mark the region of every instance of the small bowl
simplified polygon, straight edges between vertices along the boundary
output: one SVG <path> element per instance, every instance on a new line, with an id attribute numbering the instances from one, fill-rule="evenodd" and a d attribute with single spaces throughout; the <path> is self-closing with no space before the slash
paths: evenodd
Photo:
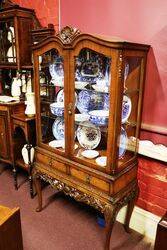
<path id="1" fill-rule="evenodd" d="M 50 104 L 50 107 L 51 113 L 57 116 L 63 116 L 64 114 L 64 102 L 57 102 Z"/>
<path id="2" fill-rule="evenodd" d="M 91 116 L 89 118 L 90 122 L 96 125 L 106 125 L 108 122 L 109 115 L 109 111 L 107 110 L 92 110 L 94 111 L 90 111 L 88 114 Z"/>

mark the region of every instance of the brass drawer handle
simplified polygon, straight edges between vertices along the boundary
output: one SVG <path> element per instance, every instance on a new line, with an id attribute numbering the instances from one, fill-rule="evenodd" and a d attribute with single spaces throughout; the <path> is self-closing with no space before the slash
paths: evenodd
<path id="1" fill-rule="evenodd" d="M 0 134 L 2 138 L 4 135 L 4 133 L 2 133 Z"/>
<path id="2" fill-rule="evenodd" d="M 86 183 L 90 184 L 91 178 L 93 178 L 89 175 L 86 175 Z"/>

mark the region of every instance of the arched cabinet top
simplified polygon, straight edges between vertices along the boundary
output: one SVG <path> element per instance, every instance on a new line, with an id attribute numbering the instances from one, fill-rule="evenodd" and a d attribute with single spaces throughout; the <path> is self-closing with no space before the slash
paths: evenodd
<path id="1" fill-rule="evenodd" d="M 141 44 L 128 41 L 122 39 L 117 37 L 112 37 L 100 35 L 93 34 L 83 33 L 78 29 L 70 27 L 71 26 L 67 26 L 63 28 L 62 29 L 62 30 L 54 36 L 52 36 L 48 37 L 37 44 L 33 45 L 33 50 L 38 49 L 50 43 L 57 43 L 65 49 L 70 49 L 74 48 L 77 44 L 85 40 L 88 40 L 96 43 L 97 44 L 117 49 L 131 49 L 135 50 L 148 51 L 150 46 L 145 44 Z"/>

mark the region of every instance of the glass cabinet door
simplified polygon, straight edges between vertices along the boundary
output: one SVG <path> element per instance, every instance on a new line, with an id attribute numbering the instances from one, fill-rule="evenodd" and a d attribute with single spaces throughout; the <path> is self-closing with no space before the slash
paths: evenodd
<path id="1" fill-rule="evenodd" d="M 75 103 L 74 108 L 75 112 L 74 119 L 74 127 L 73 150 L 73 155 L 77 160 L 86 164 L 86 162 L 89 166 L 105 168 L 107 163 L 107 143 L 108 133 L 109 111 L 110 93 L 109 93 L 111 78 L 111 58 L 87 48 L 84 48 L 79 51 L 78 55 L 74 57 L 75 73 L 74 77 L 75 94 Z"/>
<path id="2" fill-rule="evenodd" d="M 40 129 L 41 139 L 42 143 L 48 146 L 54 150 L 61 152 L 65 152 L 65 130 L 64 107 L 64 99 L 65 101 L 64 92 L 64 62 L 63 58 L 60 54 L 57 49 L 52 49 L 39 56 L 39 91 L 40 101 L 39 99 L 40 107 L 40 122 L 41 126 Z"/>
<path id="3" fill-rule="evenodd" d="M 142 57 L 127 56 L 126 58 L 125 56 L 124 73 L 123 83 L 124 85 L 124 93 L 122 101 L 122 119 L 121 123 L 122 123 L 120 131 L 120 135 L 118 137 L 118 150 L 117 154 L 118 158 L 118 167 L 121 167 L 125 163 L 131 159 L 136 155 L 138 146 L 138 137 L 140 112 L 139 103 L 139 99 L 141 102 L 142 90 L 141 85 L 143 80 L 141 76 Z"/>
<path id="4" fill-rule="evenodd" d="M 3 63 L 16 63 L 16 44 L 15 33 L 14 24 L 13 20 L 12 20 L 8 19 L 10 20 L 0 21 L 0 62 Z"/>

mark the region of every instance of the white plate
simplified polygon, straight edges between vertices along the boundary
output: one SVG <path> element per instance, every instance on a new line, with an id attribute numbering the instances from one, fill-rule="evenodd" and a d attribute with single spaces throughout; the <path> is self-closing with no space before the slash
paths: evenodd
<path id="1" fill-rule="evenodd" d="M 54 140 L 49 142 L 49 146 L 53 147 L 54 148 L 60 148 L 60 147 L 64 148 L 65 141 L 63 140 Z"/>
<path id="2" fill-rule="evenodd" d="M 98 157 L 96 160 L 96 162 L 99 166 L 104 167 L 106 166 L 107 162 L 107 157 L 105 156 L 100 156 L 102 157 Z"/>
<path id="3" fill-rule="evenodd" d="M 87 114 L 75 114 L 75 121 L 80 122 L 88 121 L 89 119 L 89 115 Z"/>
<path id="4" fill-rule="evenodd" d="M 92 159 L 97 157 L 99 154 L 99 152 L 95 150 L 85 150 L 81 153 L 83 157 L 84 156 L 86 158 Z"/>
<path id="5" fill-rule="evenodd" d="M 95 126 L 90 122 L 88 121 L 86 121 L 79 124 L 77 131 L 77 138 L 81 146 L 86 149 L 95 149 L 99 144 L 101 140 L 101 132 L 99 128 Z"/>

